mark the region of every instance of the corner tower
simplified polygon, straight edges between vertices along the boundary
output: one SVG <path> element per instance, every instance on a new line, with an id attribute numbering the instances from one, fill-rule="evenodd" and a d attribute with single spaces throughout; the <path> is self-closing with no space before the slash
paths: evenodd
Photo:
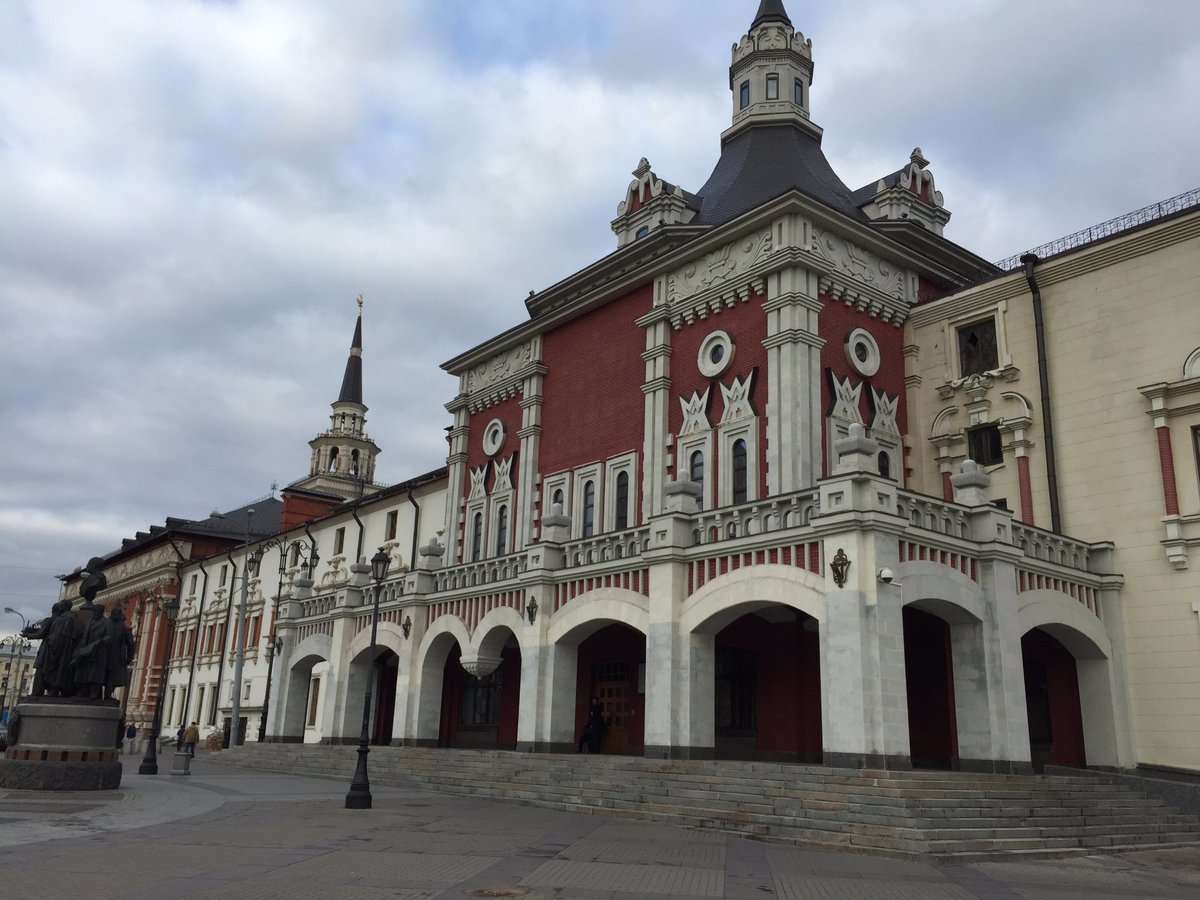
<path id="1" fill-rule="evenodd" d="M 732 63 L 730 69 L 730 86 L 733 96 L 732 126 L 722 134 L 722 145 L 754 125 L 788 123 L 800 125 L 819 139 L 822 130 L 810 121 L 809 103 L 813 72 L 811 41 L 795 30 L 781 0 L 763 0 L 748 32 L 732 49 Z"/>
<path id="2" fill-rule="evenodd" d="M 330 427 L 308 443 L 312 449 L 309 476 L 289 487 L 335 495 L 347 499 L 355 499 L 374 487 L 375 463 L 380 450 L 365 432 L 367 406 L 362 403 L 362 297 L 358 301 L 358 315 L 341 387 L 338 397 L 331 405 Z"/>

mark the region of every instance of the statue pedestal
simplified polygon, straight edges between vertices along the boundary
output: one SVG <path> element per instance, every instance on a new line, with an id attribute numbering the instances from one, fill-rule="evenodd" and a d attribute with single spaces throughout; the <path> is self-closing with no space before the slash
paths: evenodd
<path id="1" fill-rule="evenodd" d="M 82 701 L 77 698 L 35 698 L 21 701 L 16 708 L 18 722 L 15 736 L 10 725 L 10 745 L 0 763 L 0 788 L 24 790 L 111 790 L 120 787 L 122 767 L 118 759 L 117 739 L 122 712 L 115 701 Z"/>

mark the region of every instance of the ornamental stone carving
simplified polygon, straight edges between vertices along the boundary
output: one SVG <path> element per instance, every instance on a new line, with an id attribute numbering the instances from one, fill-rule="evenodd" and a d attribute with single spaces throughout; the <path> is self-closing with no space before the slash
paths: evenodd
<path id="1" fill-rule="evenodd" d="M 468 654 L 462 656 L 460 661 L 463 668 L 467 673 L 477 678 L 486 677 L 494 672 L 502 662 L 501 657 L 492 657 L 479 654 L 472 655 Z"/>
<path id="2" fill-rule="evenodd" d="M 531 341 L 508 350 L 477 366 L 467 373 L 466 380 L 467 393 L 473 394 L 486 390 L 516 375 L 520 370 L 533 361 L 533 346 Z"/>
<path id="3" fill-rule="evenodd" d="M 826 264 L 832 273 L 856 282 L 868 285 L 897 300 L 908 300 L 904 272 L 878 256 L 832 233 L 819 231 L 814 228 L 811 251 Z"/>
<path id="4" fill-rule="evenodd" d="M 744 274 L 773 251 L 772 231 L 768 230 L 731 243 L 688 264 L 671 274 L 668 279 L 668 301 L 673 305 L 687 300 L 734 277 Z"/>

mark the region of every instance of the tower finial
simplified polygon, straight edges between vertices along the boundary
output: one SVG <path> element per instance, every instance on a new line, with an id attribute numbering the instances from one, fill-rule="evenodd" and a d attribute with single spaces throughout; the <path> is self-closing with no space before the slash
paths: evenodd
<path id="1" fill-rule="evenodd" d="M 361 319 L 364 302 L 363 295 L 359 294 L 356 301 L 358 308 L 358 315 Z"/>

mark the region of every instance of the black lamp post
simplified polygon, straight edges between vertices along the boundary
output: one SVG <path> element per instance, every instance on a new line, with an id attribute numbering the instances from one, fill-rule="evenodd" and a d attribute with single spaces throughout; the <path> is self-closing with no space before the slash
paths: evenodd
<path id="1" fill-rule="evenodd" d="M 350 788 L 346 796 L 345 809 L 368 809 L 372 807 L 372 799 L 369 783 L 367 763 L 367 756 L 369 752 L 369 729 L 372 687 L 372 672 L 367 673 L 362 725 L 358 749 L 357 767 Z M 375 586 L 370 644 L 368 655 L 369 663 L 374 661 L 381 588 L 391 560 L 382 547 L 371 559 L 372 578 L 375 582 Z"/>
<path id="2" fill-rule="evenodd" d="M 172 650 L 172 631 L 179 612 L 180 602 L 177 597 L 169 597 L 160 603 L 167 619 L 167 626 L 163 670 L 163 676 L 160 682 L 153 723 L 144 757 L 138 771 L 142 775 L 158 775 L 157 748 L 162 715 L 162 709 L 169 673 Z"/>
<path id="3" fill-rule="evenodd" d="M 276 634 L 279 607 L 282 591 L 282 581 L 287 568 L 287 557 L 293 548 L 309 547 L 309 554 L 303 565 L 307 577 L 311 578 L 319 559 L 317 549 L 301 540 L 296 540 L 287 545 L 282 542 L 268 541 L 263 546 L 277 545 L 279 550 L 278 579 L 277 592 L 275 596 L 267 649 L 268 657 L 268 672 L 258 734 L 258 743 L 266 742 L 267 721 L 271 692 L 274 658 L 282 646 L 282 641 Z"/>

